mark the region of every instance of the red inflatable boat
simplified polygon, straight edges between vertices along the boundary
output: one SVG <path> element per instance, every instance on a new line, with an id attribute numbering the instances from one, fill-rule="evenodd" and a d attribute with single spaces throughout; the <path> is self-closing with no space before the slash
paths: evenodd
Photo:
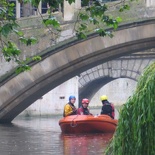
<path id="1" fill-rule="evenodd" d="M 68 116 L 61 119 L 59 122 L 60 128 L 61 126 L 62 133 L 113 133 L 115 131 L 117 124 L 118 121 L 116 119 L 112 119 L 110 116 L 104 115 L 95 116 L 87 115 L 71 115 L 73 116 Z"/>

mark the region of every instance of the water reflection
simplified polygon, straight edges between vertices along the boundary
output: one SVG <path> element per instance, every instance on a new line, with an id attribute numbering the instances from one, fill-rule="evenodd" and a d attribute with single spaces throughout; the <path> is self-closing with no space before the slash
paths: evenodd
<path id="1" fill-rule="evenodd" d="M 97 155 L 95 154 L 101 155 L 101 154 L 103 155 L 105 149 L 109 141 L 112 137 L 113 136 L 110 132 L 110 134 L 90 134 L 72 135 L 63 135 L 62 133 L 61 137 L 63 142 L 64 155 L 81 155 Z"/>
<path id="2" fill-rule="evenodd" d="M 12 124 L 7 125 L 1 124 L 0 127 L 0 155 L 97 155 L 103 155 L 104 150 L 109 141 L 109 139 L 113 136 L 110 134 L 91 134 L 69 135 L 65 135 L 61 134 L 61 131 L 58 122 L 61 117 L 62 116 L 52 116 L 48 118 L 18 118 L 14 120 Z"/>
<path id="3" fill-rule="evenodd" d="M 61 140 L 60 141 L 60 136 L 61 132 L 58 125 L 55 126 L 55 121 L 57 124 L 58 118 L 31 118 L 29 119 L 18 119 L 14 121 L 13 120 L 13 124 L 7 125 L 0 125 L 0 135 L 1 139 L 0 144 L 0 149 L 1 155 L 53 155 L 56 153 L 59 155 L 63 154 L 63 148 L 62 150 L 63 144 Z"/>

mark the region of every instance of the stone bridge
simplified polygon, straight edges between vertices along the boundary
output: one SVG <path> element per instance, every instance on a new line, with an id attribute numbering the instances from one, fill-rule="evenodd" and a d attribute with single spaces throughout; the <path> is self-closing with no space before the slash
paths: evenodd
<path id="1" fill-rule="evenodd" d="M 45 54 L 41 61 L 33 65 L 31 71 L 22 73 L 9 79 L 1 84 L 0 91 L 0 98 L 1 96 L 0 105 L 0 122 L 11 122 L 19 113 L 25 109 L 35 101 L 46 93 L 62 83 L 67 80 L 91 68 L 111 60 L 137 52 L 141 51 L 145 51 L 147 49 L 151 49 L 155 47 L 155 20 L 144 21 L 125 25 L 120 27 L 115 33 L 115 35 L 112 39 L 107 37 L 103 38 L 95 34 L 90 36 L 87 40 L 75 41 L 63 46 L 56 49 L 54 51 L 50 50 Z"/>
<path id="2" fill-rule="evenodd" d="M 83 98 L 88 98 L 91 100 L 92 98 L 95 94 L 97 92 L 101 89 L 101 87 L 114 80 L 121 78 L 127 78 L 132 80 L 137 81 L 140 76 L 143 72 L 146 67 L 155 60 L 155 49 L 150 49 L 152 50 L 148 50 L 141 52 L 134 53 L 129 55 L 118 58 L 104 63 L 94 67 L 80 74 L 79 81 L 79 96 L 80 100 Z"/>

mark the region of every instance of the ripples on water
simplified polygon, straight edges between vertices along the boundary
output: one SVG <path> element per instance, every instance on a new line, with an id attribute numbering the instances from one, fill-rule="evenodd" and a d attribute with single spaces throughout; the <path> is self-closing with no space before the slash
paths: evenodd
<path id="1" fill-rule="evenodd" d="M 5 125 L 0 125 L 0 155 L 97 155 L 103 155 L 104 150 L 112 136 L 111 134 L 91 134 L 69 135 L 65 135 L 61 134 L 61 131 L 58 122 L 61 117 L 62 116 L 52 116 L 49 118 L 23 118 L 19 117 L 15 119 L 12 123 L 13 124 Z"/>

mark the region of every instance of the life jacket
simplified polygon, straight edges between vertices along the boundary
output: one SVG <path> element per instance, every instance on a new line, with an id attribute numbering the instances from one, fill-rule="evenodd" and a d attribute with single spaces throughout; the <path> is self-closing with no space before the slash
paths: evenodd
<path id="1" fill-rule="evenodd" d="M 106 100 L 106 101 L 101 102 L 103 103 L 101 114 L 106 114 L 113 118 L 113 120 L 115 116 L 114 105 Z"/>
<path id="2" fill-rule="evenodd" d="M 76 115 L 76 108 L 73 104 L 69 102 L 69 104 L 68 102 L 65 106 L 68 104 L 72 110 L 73 112 L 69 115 Z M 63 117 L 65 117 L 65 109 L 64 107 Z"/>
<path id="3" fill-rule="evenodd" d="M 77 114 L 81 114 L 82 111 L 83 115 L 90 115 L 89 109 L 88 108 L 84 108 L 82 105 L 78 110 Z"/>

